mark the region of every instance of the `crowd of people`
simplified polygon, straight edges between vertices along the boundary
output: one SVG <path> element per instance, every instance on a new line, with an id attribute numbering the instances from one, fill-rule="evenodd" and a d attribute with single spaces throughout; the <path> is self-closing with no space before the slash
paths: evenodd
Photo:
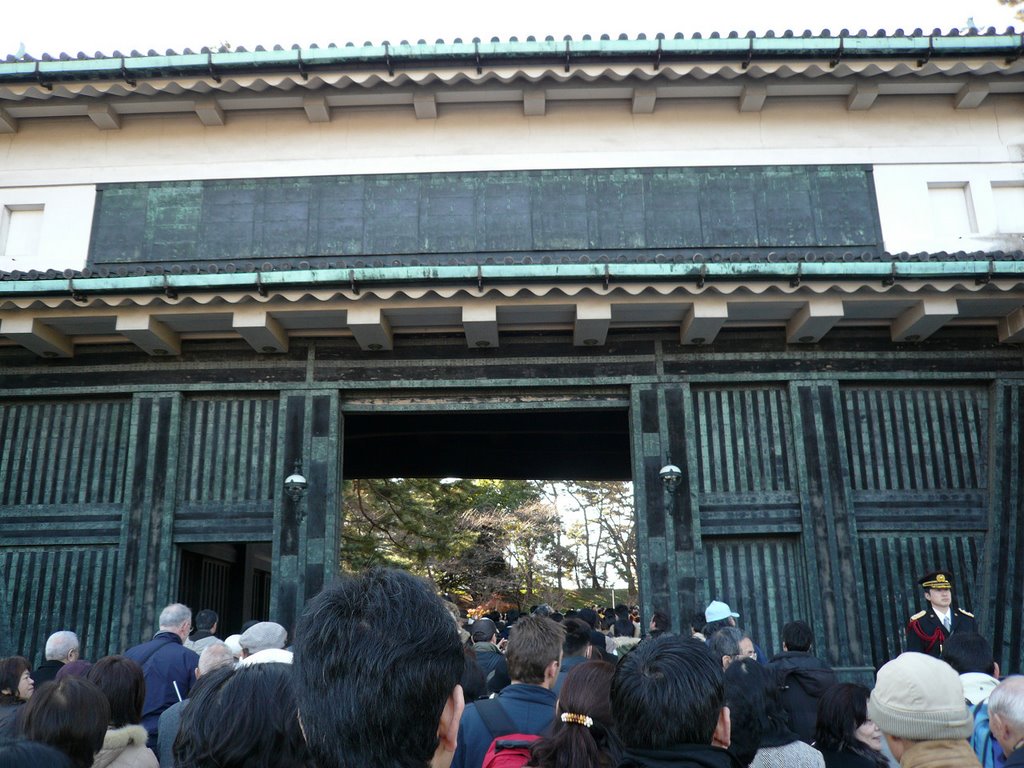
<path id="1" fill-rule="evenodd" d="M 777 768 L 943 768 L 1024 766 L 1024 675 L 1002 679 L 988 642 L 969 627 L 946 627 L 925 652 L 908 651 L 879 668 L 873 688 L 839 680 L 828 664 L 813 653 L 814 631 L 805 621 L 791 621 L 781 628 L 782 652 L 768 658 L 736 621 L 740 616 L 716 599 L 682 632 L 673 632 L 667 615 L 655 612 L 643 632 L 630 608 L 557 612 L 544 604 L 524 615 L 494 613 L 470 619 L 436 595 L 428 582 L 401 571 L 379 568 L 343 577 L 309 602 L 290 641 L 286 628 L 274 622 L 250 622 L 240 634 L 219 639 L 216 613 L 205 609 L 194 616 L 184 604 L 170 604 L 160 613 L 158 632 L 149 641 L 90 663 L 81 659 L 78 637 L 65 629 L 51 634 L 38 667 L 19 655 L 0 660 L 0 766 L 79 768 L 520 768 L 668 768 L 672 766 Z"/>

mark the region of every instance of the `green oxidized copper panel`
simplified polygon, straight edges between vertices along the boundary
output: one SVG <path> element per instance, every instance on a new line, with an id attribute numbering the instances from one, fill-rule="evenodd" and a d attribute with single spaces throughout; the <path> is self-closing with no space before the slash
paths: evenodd
<path id="1" fill-rule="evenodd" d="M 864 166 L 748 166 L 740 167 L 587 169 L 221 180 L 101 185 L 88 264 L 200 265 L 231 260 L 252 264 L 309 258 L 340 266 L 469 263 L 583 263 L 601 260 L 642 262 L 764 256 L 784 248 L 801 257 L 837 248 L 874 256 L 881 252 L 881 237 L 870 169 Z"/>
<path id="2" fill-rule="evenodd" d="M 922 608 L 923 598 L 916 582 L 922 574 L 938 569 L 952 570 L 956 585 L 954 600 L 965 608 L 982 613 L 980 584 L 989 508 L 989 389 L 968 386 L 926 387 L 849 387 L 843 387 L 841 397 L 850 490 L 858 533 L 863 588 L 868 595 L 890 595 L 890 599 L 866 603 L 863 618 L 868 624 L 874 662 L 882 663 L 900 652 L 907 618 Z"/>
<path id="3" fill-rule="evenodd" d="M 278 399 L 274 397 L 226 396 L 190 397 L 183 402 L 179 452 L 179 463 L 174 530 L 175 541 L 269 541 L 272 533 L 274 500 L 279 490 L 277 451 Z"/>
<path id="4" fill-rule="evenodd" d="M 119 609 L 116 604 L 120 580 L 119 553 L 116 546 L 81 546 L 5 547 L 0 550 L 0 609 L 5 616 L 10 634 L 8 644 L 12 650 L 27 657 L 34 666 L 42 662 L 44 644 L 48 635 L 59 629 L 68 629 L 77 633 L 82 644 L 82 656 L 94 659 L 121 650 L 118 640 Z"/>

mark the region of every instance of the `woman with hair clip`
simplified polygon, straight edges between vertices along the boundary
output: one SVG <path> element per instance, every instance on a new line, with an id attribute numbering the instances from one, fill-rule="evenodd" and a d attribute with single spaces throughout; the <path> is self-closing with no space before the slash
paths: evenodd
<path id="1" fill-rule="evenodd" d="M 870 693 L 865 686 L 852 683 L 841 683 L 828 688 L 819 700 L 814 745 L 824 756 L 826 768 L 887 768 L 889 764 L 881 749 L 882 734 L 877 725 L 867 718 L 867 703 Z"/>
<path id="2" fill-rule="evenodd" d="M 613 665 L 602 661 L 590 661 L 576 667 L 569 672 L 560 691 L 550 735 L 540 739 L 531 748 L 531 758 L 527 765 L 542 768 L 613 768 L 618 764 L 621 753 L 620 745 L 613 732 L 614 721 L 611 710 L 610 691 L 615 669 Z"/>

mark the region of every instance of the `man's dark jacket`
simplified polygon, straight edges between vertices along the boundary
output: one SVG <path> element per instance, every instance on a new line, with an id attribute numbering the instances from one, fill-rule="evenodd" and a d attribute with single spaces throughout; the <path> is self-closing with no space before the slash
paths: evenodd
<path id="1" fill-rule="evenodd" d="M 507 687 L 497 697 L 511 722 L 516 728 L 516 734 L 544 734 L 553 722 L 555 705 L 557 698 L 553 692 L 539 685 L 527 684 L 514 684 Z M 475 704 L 468 704 L 465 709 L 459 726 L 457 747 L 452 762 L 452 768 L 480 768 L 493 737 L 477 711 Z"/>
<path id="2" fill-rule="evenodd" d="M 477 663 L 486 681 L 487 688 L 490 693 L 498 693 L 511 683 L 505 657 L 493 643 L 479 642 L 473 645 Z"/>
<path id="3" fill-rule="evenodd" d="M 705 745 L 684 744 L 649 750 L 626 748 L 617 768 L 740 768 L 741 764 L 732 754 L 721 748 Z"/>
<path id="4" fill-rule="evenodd" d="M 906 628 L 906 650 L 924 653 L 940 659 L 944 644 L 949 634 L 957 632 L 978 632 L 974 615 L 959 608 L 950 607 L 951 632 L 948 634 L 931 605 L 927 609 L 912 616 Z"/>
<path id="5" fill-rule="evenodd" d="M 141 724 L 150 736 L 147 744 L 152 750 L 157 747 L 158 720 L 161 714 L 179 699 L 173 683 L 177 683 L 181 698 L 187 698 L 195 677 L 199 657 L 196 653 L 183 647 L 180 637 L 175 633 L 163 631 L 156 634 L 152 640 L 127 650 L 124 655 L 140 664 L 143 670 L 146 686 L 146 691 Z"/>
<path id="6" fill-rule="evenodd" d="M 46 682 L 54 680 L 57 673 L 64 665 L 63 661 L 47 659 L 35 670 L 31 674 L 34 684 L 37 688 Z"/>
<path id="7" fill-rule="evenodd" d="M 556 696 L 560 694 L 561 689 L 567 675 L 572 669 L 590 660 L 585 656 L 571 656 L 563 658 L 555 684 L 552 689 Z"/>
<path id="8" fill-rule="evenodd" d="M 839 682 L 831 667 L 808 652 L 787 651 L 774 656 L 767 667 L 775 674 L 777 683 L 781 689 L 782 703 L 787 712 L 789 728 L 805 743 L 811 744 L 814 740 L 818 701 L 826 689 Z"/>

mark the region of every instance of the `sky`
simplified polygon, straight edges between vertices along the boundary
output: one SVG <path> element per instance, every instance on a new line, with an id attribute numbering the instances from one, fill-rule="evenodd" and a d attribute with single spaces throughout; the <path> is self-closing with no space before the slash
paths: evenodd
<path id="1" fill-rule="evenodd" d="M 719 0 L 651 0 L 631 3 L 620 0 L 521 0 L 511 3 L 475 0 L 381 0 L 355 3 L 315 0 L 273 4 L 262 0 L 178 0 L 147 5 L 121 0 L 53 0 L 43 6 L 11 0 L 0 14 L 0 59 L 23 51 L 37 58 L 48 52 L 51 56 L 139 51 L 198 50 L 204 46 L 284 47 L 391 41 L 444 40 L 519 36 L 554 37 L 610 34 L 683 35 L 756 31 L 820 31 L 896 30 L 965 28 L 970 17 L 980 27 L 1024 29 L 1024 22 L 1014 20 L 1012 11 L 995 0 L 859 0 L 850 3 L 831 0 Z"/>

